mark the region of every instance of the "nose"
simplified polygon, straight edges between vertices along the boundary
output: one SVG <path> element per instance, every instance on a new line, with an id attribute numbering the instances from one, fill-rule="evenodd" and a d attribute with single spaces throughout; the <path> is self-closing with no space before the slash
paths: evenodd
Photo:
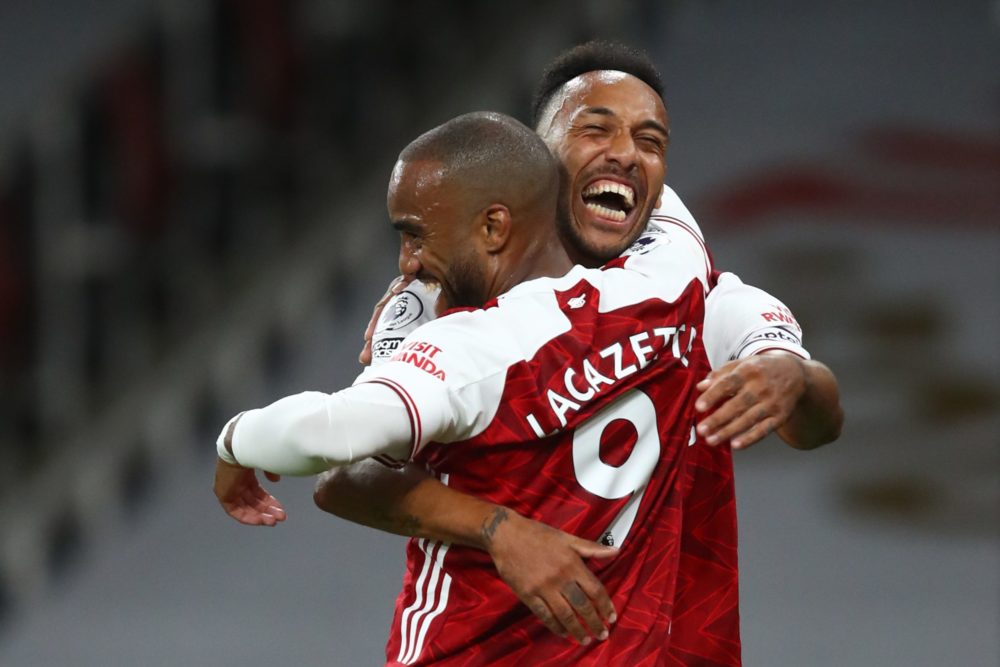
<path id="1" fill-rule="evenodd" d="M 637 149 L 631 133 L 627 129 L 623 128 L 613 134 L 610 139 L 606 152 L 607 159 L 618 164 L 625 169 L 629 169 L 637 163 L 638 159 Z"/>
<path id="2" fill-rule="evenodd" d="M 421 268 L 420 262 L 412 245 L 406 241 L 400 243 L 400 250 L 398 262 L 398 267 L 401 275 L 405 276 L 414 277 L 420 272 Z"/>

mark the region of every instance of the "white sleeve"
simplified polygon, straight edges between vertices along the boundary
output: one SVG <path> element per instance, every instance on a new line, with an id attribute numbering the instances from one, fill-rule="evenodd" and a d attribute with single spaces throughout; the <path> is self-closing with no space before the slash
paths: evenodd
<path id="1" fill-rule="evenodd" d="M 387 360 L 393 355 L 407 335 L 423 324 L 436 318 L 435 305 L 441 289 L 437 286 L 429 286 L 419 281 L 413 281 L 401 292 L 388 301 L 383 309 L 382 314 L 373 333 L 372 342 L 372 365 L 377 365 Z"/>
<path id="2" fill-rule="evenodd" d="M 802 345 L 802 330 L 789 309 L 779 300 L 762 290 L 745 284 L 733 273 L 721 273 L 707 297 L 706 306 L 704 344 L 712 367 L 717 368 L 729 361 L 745 358 L 768 350 L 781 349 L 809 359 L 809 354 Z M 661 205 L 652 213 L 647 229 L 625 254 L 634 256 L 626 265 L 652 275 L 668 266 L 673 270 L 698 276 L 708 288 L 713 285 L 712 275 L 714 267 L 702 233 L 694 218 L 675 192 L 664 184 Z M 659 268 L 652 262 L 662 262 Z"/>
<path id="3" fill-rule="evenodd" d="M 377 384 L 362 384 L 335 393 L 307 392 L 284 398 L 262 409 L 250 410 L 229 421 L 217 440 L 217 450 L 220 457 L 229 462 L 286 475 L 310 475 L 364 458 L 381 454 L 402 458 L 408 457 L 413 444 L 413 431 L 409 413 L 397 394 L 388 387 Z M 237 420 L 231 440 L 232 456 L 225 447 L 225 436 L 233 420 Z"/>
<path id="4" fill-rule="evenodd" d="M 809 360 L 810 356 L 802 344 L 802 330 L 791 311 L 780 301 L 762 290 L 745 284 L 733 273 L 721 273 L 717 285 L 709 292 L 706 302 L 704 344 L 712 368 L 719 368 L 727 362 L 748 357 L 769 350 L 785 350 Z"/>
<path id="5" fill-rule="evenodd" d="M 464 313 L 455 313 L 422 326 L 403 341 L 393 356 L 383 364 L 368 367 L 355 382 L 355 386 L 365 383 L 378 383 L 395 391 L 409 413 L 414 433 L 410 457 L 431 441 L 445 443 L 465 440 L 485 430 L 496 413 L 504 384 L 508 347 L 514 343 L 498 333 L 496 309 Z"/>

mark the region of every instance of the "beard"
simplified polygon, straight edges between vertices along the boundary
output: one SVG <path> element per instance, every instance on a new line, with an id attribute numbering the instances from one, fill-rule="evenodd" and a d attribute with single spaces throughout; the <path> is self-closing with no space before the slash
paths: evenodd
<path id="1" fill-rule="evenodd" d="M 599 267 L 618 257 L 635 242 L 645 229 L 649 216 L 644 216 L 646 222 L 638 225 L 625 236 L 612 241 L 597 242 L 589 239 L 580 226 L 575 224 L 571 210 L 571 202 L 561 199 L 556 220 L 558 236 L 569 254 L 573 262 L 591 268 Z"/>
<path id="2" fill-rule="evenodd" d="M 618 257 L 635 242 L 645 229 L 654 206 L 647 202 L 640 203 L 644 208 L 640 216 L 641 224 L 638 224 L 624 236 L 615 239 L 597 240 L 589 238 L 584 229 L 575 222 L 573 210 L 576 196 L 570 183 L 570 177 L 564 165 L 560 165 L 560 194 L 558 198 L 556 224 L 558 236 L 573 262 L 591 268 L 596 268 Z"/>
<path id="3" fill-rule="evenodd" d="M 446 301 L 447 308 L 480 307 L 488 300 L 487 286 L 482 264 L 470 253 L 454 259 L 449 268 L 447 282 L 450 288 L 442 291 Z"/>

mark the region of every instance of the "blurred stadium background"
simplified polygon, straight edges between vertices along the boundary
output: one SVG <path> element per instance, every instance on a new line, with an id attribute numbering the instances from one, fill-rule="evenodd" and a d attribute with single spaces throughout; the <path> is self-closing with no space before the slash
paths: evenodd
<path id="1" fill-rule="evenodd" d="M 7 0 L 0 10 L 0 665 L 378 665 L 403 565 L 402 540 L 346 524 L 311 507 L 311 480 L 283 480 L 275 491 L 291 509 L 288 522 L 275 530 L 241 528 L 221 513 L 210 491 L 215 434 L 231 413 L 301 389 L 333 390 L 350 382 L 369 309 L 395 271 L 396 240 L 384 220 L 384 188 L 393 157 L 417 133 L 463 111 L 496 108 L 525 119 L 531 88 L 545 63 L 562 48 L 594 36 L 615 37 L 650 50 L 664 74 L 673 128 L 668 179 L 700 220 L 719 265 L 784 298 L 804 324 L 808 348 L 839 375 L 848 421 L 842 439 L 824 450 L 801 455 L 771 441 L 737 456 L 745 665 L 759 666 L 995 666 L 1000 663 L 1000 66 L 1000 3 L 990 0 L 807 3 L 790 1 L 472 2 L 205 0 Z"/>

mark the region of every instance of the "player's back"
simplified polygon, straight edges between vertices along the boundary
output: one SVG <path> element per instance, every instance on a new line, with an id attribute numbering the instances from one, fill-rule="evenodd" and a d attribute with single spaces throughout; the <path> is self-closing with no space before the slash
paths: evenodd
<path id="1" fill-rule="evenodd" d="M 591 565 L 612 596 L 620 616 L 607 641 L 583 647 L 552 635 L 501 581 L 488 555 L 472 549 L 413 539 L 408 548 L 408 570 L 397 606 L 387 653 L 390 664 L 564 664 L 659 664 L 665 658 L 676 578 L 681 509 L 681 463 L 692 438 L 694 386 L 709 371 L 700 336 L 704 314 L 704 283 L 679 270 L 668 278 L 675 287 L 673 299 L 664 299 L 663 281 L 651 287 L 648 278 L 620 267 L 645 260 L 624 258 L 599 271 L 578 268 L 563 278 L 526 283 L 484 309 L 452 314 L 406 340 L 395 356 L 396 361 L 449 384 L 449 397 L 468 418 L 454 425 L 455 441 L 427 443 L 415 456 L 453 487 L 497 503 L 581 537 L 619 546 L 622 552 L 612 560 Z"/>

